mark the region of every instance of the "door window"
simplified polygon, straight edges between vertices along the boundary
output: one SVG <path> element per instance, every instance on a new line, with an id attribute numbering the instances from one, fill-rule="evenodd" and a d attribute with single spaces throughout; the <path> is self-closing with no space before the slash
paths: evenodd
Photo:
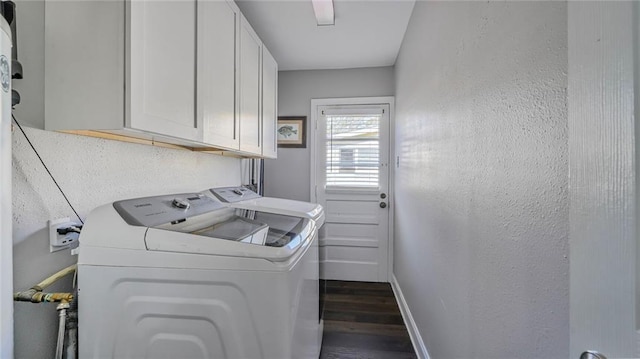
<path id="1" fill-rule="evenodd" d="M 326 114 L 326 121 L 326 187 L 356 187 L 379 188 L 380 142 L 380 126 L 382 114 Z"/>

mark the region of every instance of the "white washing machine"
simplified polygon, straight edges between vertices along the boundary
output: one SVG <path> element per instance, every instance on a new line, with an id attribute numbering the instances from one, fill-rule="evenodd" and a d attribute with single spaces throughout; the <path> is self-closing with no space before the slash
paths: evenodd
<path id="1" fill-rule="evenodd" d="M 240 186 L 235 187 L 230 187 L 212 188 L 207 192 L 216 198 L 232 207 L 250 210 L 264 211 L 286 215 L 303 217 L 311 219 L 315 221 L 318 228 L 322 227 L 325 221 L 325 216 L 323 207 L 319 204 L 299 201 L 272 197 L 263 197 L 247 188 Z"/>
<path id="2" fill-rule="evenodd" d="M 305 218 L 253 211 L 250 215 L 223 205 L 200 192 L 126 200 L 99 207 L 90 213 L 80 236 L 78 269 L 79 327 L 79 350 L 81 358 L 273 358 L 315 358 L 319 357 L 318 284 L 318 262 L 317 229 L 314 221 Z"/>

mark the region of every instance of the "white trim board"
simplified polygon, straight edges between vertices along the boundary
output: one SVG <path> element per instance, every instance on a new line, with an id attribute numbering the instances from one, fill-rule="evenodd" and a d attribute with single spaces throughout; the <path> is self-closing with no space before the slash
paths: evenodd
<path id="1" fill-rule="evenodd" d="M 403 319 L 409 333 L 410 338 L 417 356 L 421 359 L 430 359 L 430 357 L 426 347 L 411 313 L 405 299 L 396 277 L 394 273 L 392 273 L 390 282 L 398 305 Z"/>

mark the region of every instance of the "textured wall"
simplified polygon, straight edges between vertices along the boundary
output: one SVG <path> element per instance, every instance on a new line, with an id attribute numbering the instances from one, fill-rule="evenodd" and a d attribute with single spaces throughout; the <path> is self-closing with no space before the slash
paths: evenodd
<path id="1" fill-rule="evenodd" d="M 431 358 L 567 358 L 569 351 L 568 169 L 566 89 L 567 83 L 567 10 L 564 2 L 417 2 L 396 65 L 396 145 L 400 160 L 396 175 L 395 258 L 394 272 Z"/>
<path id="2" fill-rule="evenodd" d="M 118 199 L 185 191 L 196 191 L 215 186 L 236 185 L 240 183 L 240 160 L 232 158 L 145 146 L 56 133 L 26 128 L 27 133 L 63 189 L 83 218 L 95 207 Z M 49 254 L 46 220 L 53 218 L 73 217 L 73 214 L 17 128 L 13 133 L 13 206 L 14 286 L 16 290 L 25 290 L 53 272 L 77 261 L 66 251 Z M 44 5 L 43 1 L 19 0 L 18 5 L 19 56 L 24 68 L 24 80 L 15 80 L 16 88 L 21 91 L 23 101 L 14 112 L 23 125 L 44 128 L 43 92 L 44 70 L 43 64 L 44 42 Z M 15 303 L 15 358 L 51 358 L 54 354 L 57 325 L 56 305 L 44 304 Z M 71 285 L 69 279 L 51 287 L 51 290 L 70 290 Z"/>
<path id="3" fill-rule="evenodd" d="M 120 199 L 188 191 L 197 191 L 212 187 L 240 184 L 240 159 L 139 145 L 25 128 L 27 134 L 73 205 L 84 219 L 94 207 Z M 77 258 L 70 255 L 68 250 L 49 254 L 47 220 L 54 218 L 67 217 L 74 219 L 74 215 L 29 146 L 21 133 L 16 129 L 13 133 L 13 204 L 14 286 L 16 290 L 25 290 L 57 270 L 76 262 Z M 55 335 L 57 328 L 57 315 L 54 304 L 15 303 L 15 358 L 52 358 L 55 348 Z M 62 284 L 51 289 L 70 290 L 69 280 Z"/>
<path id="4" fill-rule="evenodd" d="M 311 99 L 316 98 L 360 97 L 389 96 L 394 94 L 394 73 L 392 67 L 333 70 L 297 71 L 287 71 L 279 72 L 279 106 L 278 110 L 279 116 L 306 116 L 310 122 L 310 111 Z M 305 201 L 310 201 L 310 147 L 302 149 L 280 148 L 278 152 L 278 160 L 265 160 L 265 195 Z M 310 127 L 307 125 L 307 146 L 309 143 Z"/>
<path id="5" fill-rule="evenodd" d="M 637 12 L 634 20 L 634 5 L 630 2 L 570 2 L 568 9 L 569 72 L 568 91 L 569 105 L 568 109 L 571 207 L 570 215 L 571 281 L 571 357 L 577 357 L 585 349 L 595 349 L 610 358 L 631 358 L 640 355 L 636 331 L 637 301 L 635 287 L 638 274 L 636 247 L 638 243 L 636 218 L 636 157 L 634 103 L 638 97 L 634 92 L 634 53 L 638 48 Z"/>

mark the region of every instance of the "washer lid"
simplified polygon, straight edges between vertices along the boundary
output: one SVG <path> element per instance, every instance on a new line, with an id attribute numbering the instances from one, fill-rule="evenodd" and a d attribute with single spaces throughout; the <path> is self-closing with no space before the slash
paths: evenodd
<path id="1" fill-rule="evenodd" d="M 254 211 L 246 211 L 228 207 L 213 198 L 200 193 L 186 193 L 180 194 L 133 199 L 115 202 L 112 207 L 124 221 L 117 221 L 126 227 L 143 230 L 143 248 L 149 251 L 155 251 L 260 258 L 279 262 L 291 260 L 301 248 L 306 248 L 313 239 L 315 223 L 309 219 Z"/>
<path id="2" fill-rule="evenodd" d="M 228 209 L 226 212 L 229 217 L 219 217 L 215 219 L 206 214 L 201 215 L 176 224 L 168 223 L 148 229 L 145 234 L 145 243 L 147 250 L 168 252 L 201 254 L 221 256 L 260 258 L 275 262 L 282 262 L 292 260 L 301 252 L 311 244 L 314 238 L 315 223 L 305 218 L 283 216 L 274 214 L 249 211 L 244 213 L 240 210 Z M 262 242 L 254 240 L 257 237 L 263 238 Z M 220 238 L 232 233 L 227 239 Z M 245 236 L 245 240 L 240 240 L 241 236 Z"/>
<path id="3" fill-rule="evenodd" d="M 289 246 L 293 243 L 302 242 L 305 237 L 309 235 L 311 226 L 310 220 L 306 218 L 297 216 L 291 216 L 251 210 L 237 209 L 235 214 L 268 225 L 269 228 L 265 243 L 266 246 L 277 247 Z"/>
<path id="4" fill-rule="evenodd" d="M 234 217 L 219 223 L 192 232 L 192 234 L 203 236 L 228 240 L 241 241 L 248 237 L 252 236 L 269 227 L 265 224 L 257 221 L 253 221 L 239 216 L 234 216 Z"/>

